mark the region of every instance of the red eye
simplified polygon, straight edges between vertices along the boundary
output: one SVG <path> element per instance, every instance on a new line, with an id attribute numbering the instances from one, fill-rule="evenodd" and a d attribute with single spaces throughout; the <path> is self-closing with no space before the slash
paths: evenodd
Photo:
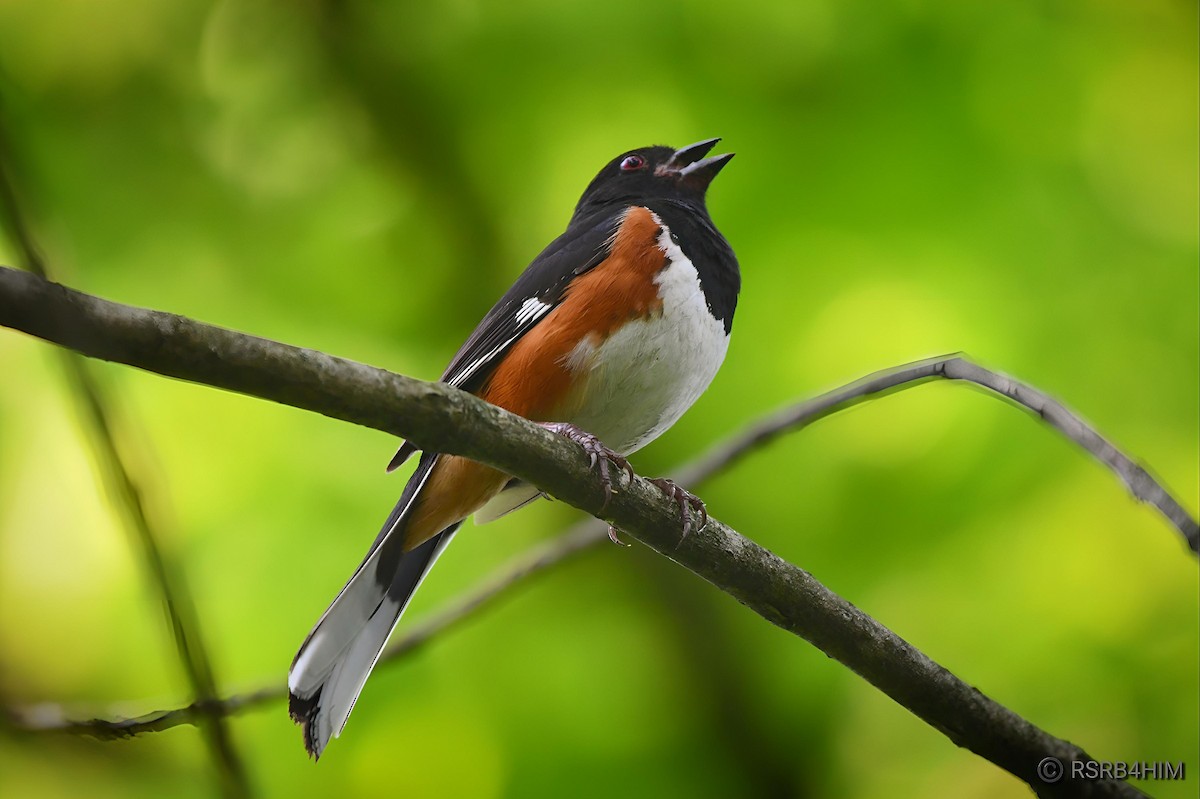
<path id="1" fill-rule="evenodd" d="M 638 155 L 629 155 L 623 159 L 620 165 L 620 169 L 623 171 L 635 171 L 644 167 L 646 162 L 644 158 Z"/>

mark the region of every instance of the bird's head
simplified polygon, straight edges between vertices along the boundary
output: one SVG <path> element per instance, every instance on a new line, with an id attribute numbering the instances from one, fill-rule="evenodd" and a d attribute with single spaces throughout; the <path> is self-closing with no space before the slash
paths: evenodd
<path id="1" fill-rule="evenodd" d="M 711 138 L 677 150 L 664 146 L 654 146 L 635 149 L 621 154 L 608 163 L 591 182 L 583 194 L 576 208 L 577 213 L 591 207 L 619 202 L 636 202 L 655 199 L 671 199 L 704 207 L 705 193 L 712 180 L 733 157 L 733 153 L 704 157 L 721 139 Z"/>

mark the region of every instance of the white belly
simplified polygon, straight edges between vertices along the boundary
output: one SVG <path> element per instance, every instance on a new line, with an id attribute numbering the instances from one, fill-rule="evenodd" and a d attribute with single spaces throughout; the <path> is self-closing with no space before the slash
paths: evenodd
<path id="1" fill-rule="evenodd" d="M 656 438 L 678 420 L 711 383 L 725 356 L 729 338 L 722 323 L 709 312 L 694 266 L 672 240 L 664 224 L 658 243 L 668 257 L 668 264 L 655 278 L 663 304 L 661 315 L 627 323 L 601 343 L 585 340 L 568 355 L 567 365 L 578 373 L 575 395 L 583 399 L 574 407 L 570 422 L 600 438 L 607 446 L 621 454 L 630 454 Z"/>

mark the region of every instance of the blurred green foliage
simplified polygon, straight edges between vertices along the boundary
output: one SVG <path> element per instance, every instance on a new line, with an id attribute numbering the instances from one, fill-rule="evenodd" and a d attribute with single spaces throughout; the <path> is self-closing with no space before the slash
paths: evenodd
<path id="1" fill-rule="evenodd" d="M 728 362 L 712 388 L 677 428 L 634 460 L 642 474 L 658 474 L 773 408 L 891 364 L 958 349 L 1058 396 L 1198 506 L 1197 5 L 1193 2 L 992 3 L 752 0 L 735 6 L 461 1 L 422 4 L 13 0 L 0 5 L 0 100 L 23 197 L 58 278 L 79 288 L 432 379 L 493 300 L 563 225 L 589 177 L 623 148 L 720 136 L 739 156 L 714 184 L 709 207 L 743 262 L 744 290 Z M 373 677 L 345 734 L 314 767 L 280 703 L 235 718 L 234 733 L 262 796 L 1024 796 L 1020 782 L 955 746 L 837 664 L 650 552 L 606 547 L 540 578 L 497 609 Z M 1111 760 L 1186 760 L 1188 782 L 1142 786 L 1160 797 L 1194 796 L 1199 769 L 1197 566 L 1170 527 L 1085 454 L 1016 409 L 958 385 L 932 385 L 875 402 L 772 446 L 703 489 L 712 513 L 806 569 L 974 685 L 1045 728 Z M 381 434 L 261 402 L 105 364 L 155 510 L 187 570 L 226 691 L 281 682 L 296 646 L 358 561 L 403 482 L 382 472 L 395 443 Z M 0 698 L 18 704 L 59 703 L 78 713 L 140 713 L 188 701 L 158 602 L 100 485 L 62 373 L 47 344 L 0 332 Z M 0 733 L 0 794 L 6 797 L 211 796 L 215 783 L 196 729 L 184 726 L 121 743 Z M 409 618 L 418 618 L 576 517 L 568 507 L 544 502 L 480 531 L 467 529 L 419 594 Z M 19 262 L 15 244 L 0 239 L 0 262 Z"/>

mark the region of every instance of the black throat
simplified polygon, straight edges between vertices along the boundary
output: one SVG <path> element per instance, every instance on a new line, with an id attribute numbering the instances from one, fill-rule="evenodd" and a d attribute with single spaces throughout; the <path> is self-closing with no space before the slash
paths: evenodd
<path id="1" fill-rule="evenodd" d="M 655 213 L 669 229 L 676 243 L 696 268 L 710 314 L 723 323 L 726 333 L 730 334 L 741 282 L 738 261 L 730 245 L 716 227 L 704 206 L 673 199 L 655 199 L 642 204 Z"/>

